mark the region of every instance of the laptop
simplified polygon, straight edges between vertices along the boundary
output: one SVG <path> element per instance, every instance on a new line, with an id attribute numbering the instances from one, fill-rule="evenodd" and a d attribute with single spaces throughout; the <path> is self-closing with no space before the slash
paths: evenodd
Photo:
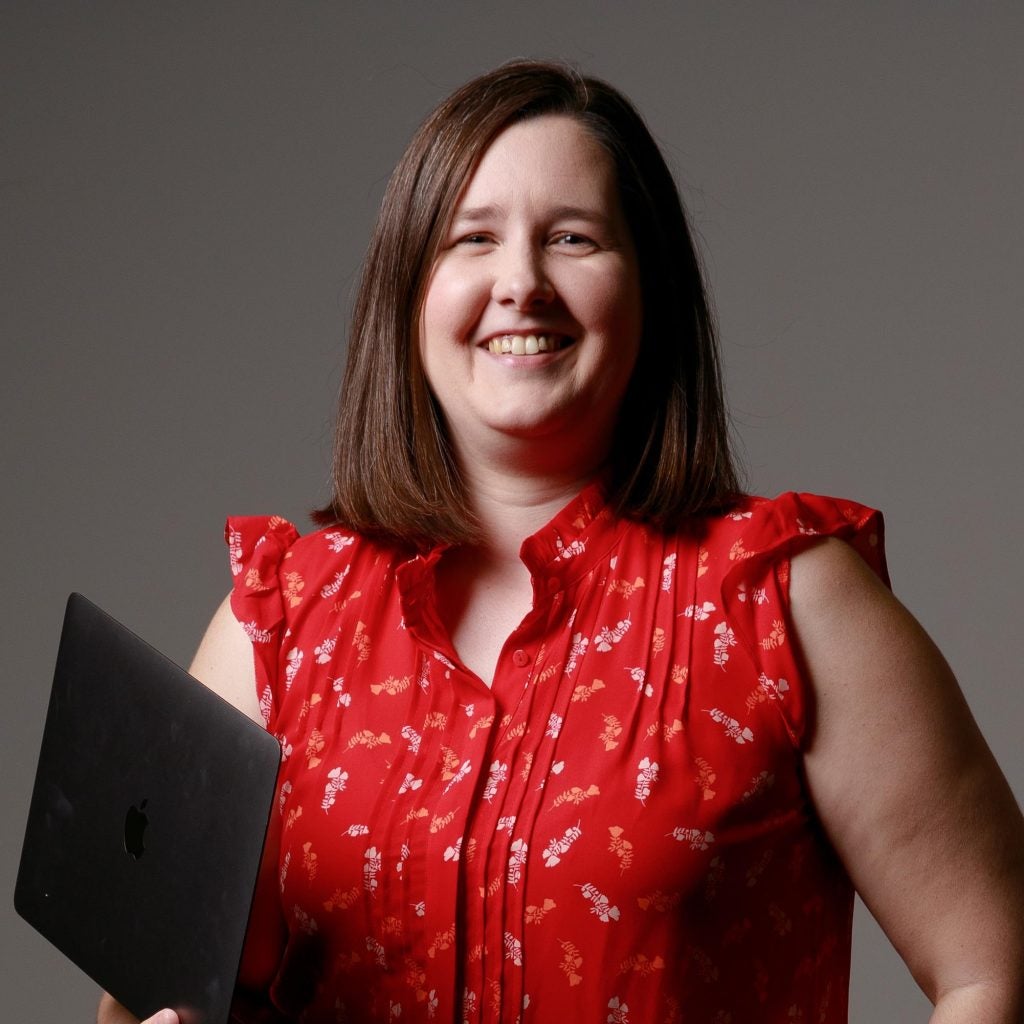
<path id="1" fill-rule="evenodd" d="M 101 986 L 142 1019 L 166 1005 L 177 1010 L 184 1024 L 225 1024 L 228 1019 L 281 757 L 278 740 L 78 593 L 68 599 L 16 886 L 15 907 L 21 916 Z"/>

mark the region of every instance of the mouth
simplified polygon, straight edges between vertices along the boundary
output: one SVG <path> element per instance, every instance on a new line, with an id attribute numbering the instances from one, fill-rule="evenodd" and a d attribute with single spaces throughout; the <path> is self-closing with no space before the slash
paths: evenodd
<path id="1" fill-rule="evenodd" d="M 492 337 L 486 344 L 488 351 L 494 354 L 535 355 L 556 352 L 572 343 L 573 339 L 566 335 L 541 333 L 524 335 L 518 334 L 505 334 Z"/>

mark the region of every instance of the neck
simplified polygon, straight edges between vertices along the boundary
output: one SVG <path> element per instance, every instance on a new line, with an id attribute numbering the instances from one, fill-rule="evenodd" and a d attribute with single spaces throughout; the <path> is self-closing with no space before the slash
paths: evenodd
<path id="1" fill-rule="evenodd" d="M 519 561 L 519 552 L 523 541 L 543 526 L 589 483 L 601 469 L 600 464 L 584 472 L 538 473 L 513 472 L 492 466 L 476 466 L 462 471 L 472 510 L 481 526 L 481 542 L 474 547 L 475 555 L 494 561 Z"/>
<path id="2" fill-rule="evenodd" d="M 519 553 L 523 540 L 541 528 L 574 497 L 600 474 L 606 465 L 611 445 L 611 428 L 595 423 L 590 431 L 561 429 L 542 436 L 518 436 L 495 430 L 453 433 L 452 443 L 470 507 L 481 528 L 481 542 L 473 547 L 474 557 L 519 564 Z"/>

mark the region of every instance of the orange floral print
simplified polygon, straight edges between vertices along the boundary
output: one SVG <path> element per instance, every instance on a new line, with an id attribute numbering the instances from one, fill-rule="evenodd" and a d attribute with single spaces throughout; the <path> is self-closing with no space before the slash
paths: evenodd
<path id="1" fill-rule="evenodd" d="M 624 872 L 632 866 L 633 858 L 633 844 L 623 837 L 624 829 L 619 826 L 609 826 L 610 840 L 608 850 L 618 858 L 620 871 Z"/>
<path id="2" fill-rule="evenodd" d="M 584 980 L 580 973 L 583 963 L 583 958 L 578 948 L 572 942 L 564 941 L 559 944 L 563 953 L 562 959 L 559 966 L 571 987 L 577 986 Z"/>
<path id="3" fill-rule="evenodd" d="M 534 581 L 535 605 L 503 647 L 491 680 L 482 681 L 464 668 L 433 602 L 439 551 L 416 553 L 332 527 L 301 537 L 284 520 L 232 519 L 228 529 L 233 609 L 252 643 L 259 708 L 282 748 L 276 881 L 286 932 L 275 991 L 312 1020 L 358 1019 L 363 1024 L 544 1024 L 552 1006 L 575 1019 L 638 1024 L 680 1024 L 691 1017 L 717 1024 L 764 1020 L 842 1024 L 848 971 L 850 886 L 808 812 L 800 752 L 807 734 L 808 686 L 786 636 L 789 558 L 819 536 L 843 536 L 883 575 L 881 520 L 855 504 L 803 495 L 744 500 L 675 534 L 616 519 L 596 484 L 526 542 L 521 555 Z"/>
<path id="4" fill-rule="evenodd" d="M 769 651 L 774 650 L 783 644 L 786 639 L 786 632 L 784 622 L 780 619 L 774 619 L 771 624 L 771 628 L 769 634 L 760 640 L 760 645 L 764 650 Z"/>
<path id="5" fill-rule="evenodd" d="M 302 601 L 301 592 L 304 588 L 305 584 L 304 580 L 298 572 L 291 572 L 283 574 L 283 586 L 282 590 L 285 601 L 293 608 L 297 606 Z"/>

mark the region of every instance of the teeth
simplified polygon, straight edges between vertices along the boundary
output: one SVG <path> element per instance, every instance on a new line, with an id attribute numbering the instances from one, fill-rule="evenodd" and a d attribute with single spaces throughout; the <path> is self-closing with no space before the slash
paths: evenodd
<path id="1" fill-rule="evenodd" d="M 519 335 L 505 335 L 493 338 L 488 343 L 489 351 L 494 354 L 530 355 L 557 351 L 560 346 L 560 336 L 542 334 L 532 335 L 525 336 Z"/>

